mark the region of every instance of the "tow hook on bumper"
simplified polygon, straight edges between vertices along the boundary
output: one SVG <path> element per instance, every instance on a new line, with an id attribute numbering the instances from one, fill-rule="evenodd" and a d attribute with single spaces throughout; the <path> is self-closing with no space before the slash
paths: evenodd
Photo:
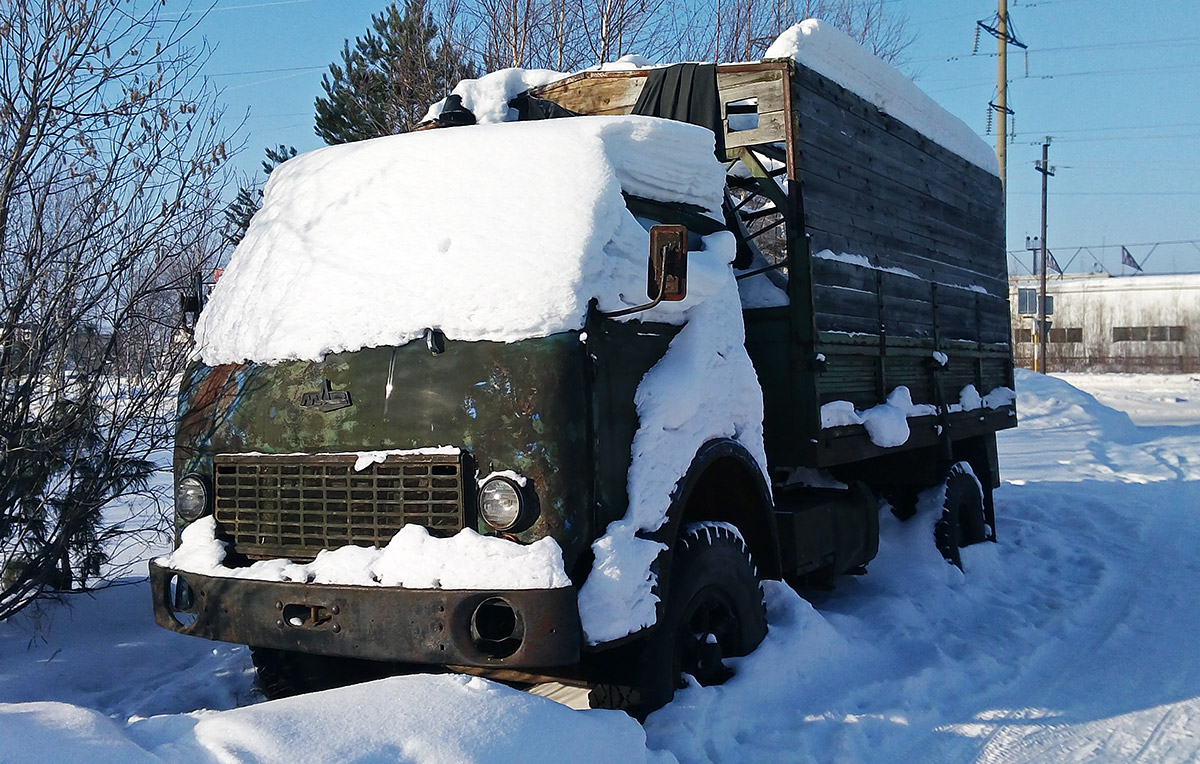
<path id="1" fill-rule="evenodd" d="M 328 655 L 343 655 L 383 661 L 520 668 L 563 666 L 578 663 L 581 638 L 575 588 L 485 591 L 440 590 L 310 584 L 213 577 L 165 568 L 150 562 L 150 574 L 156 623 L 169 630 L 215 640 Z"/>
<path id="2" fill-rule="evenodd" d="M 332 622 L 334 617 L 340 614 L 340 608 L 336 605 L 327 608 L 321 605 L 298 604 L 294 603 L 285 605 L 281 602 L 277 602 L 277 608 L 282 611 L 282 617 L 286 625 L 296 628 L 319 628 L 327 624 L 332 624 L 331 629 L 337 634 L 340 630 L 340 624 Z"/>

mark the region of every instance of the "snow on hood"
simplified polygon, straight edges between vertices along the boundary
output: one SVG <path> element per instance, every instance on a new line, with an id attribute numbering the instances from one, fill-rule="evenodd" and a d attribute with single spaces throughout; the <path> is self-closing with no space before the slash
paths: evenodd
<path id="1" fill-rule="evenodd" d="M 763 59 L 790 58 L 836 82 L 942 146 L 994 175 L 999 175 L 998 162 L 992 149 L 967 125 L 941 107 L 895 68 L 875 56 L 836 28 L 816 19 L 808 19 L 786 30 L 766 51 Z"/>
<path id="2" fill-rule="evenodd" d="M 197 352 L 207 365 L 244 361 L 318 360 L 327 353 L 406 343 L 422 335 L 427 327 L 441 329 L 449 339 L 513 341 L 582 328 L 589 300 L 598 298 L 600 310 L 616 310 L 645 302 L 648 235 L 626 207 L 621 192 L 662 201 L 694 204 L 718 214 L 724 187 L 724 172 L 713 156 L 713 133 L 701 127 L 648 117 L 628 116 L 497 124 L 425 131 L 324 148 L 291 159 L 271 174 L 262 206 L 233 256 L 196 328 Z M 689 256 L 689 297 L 680 303 L 665 303 L 637 318 L 679 323 L 683 312 L 705 299 L 721 280 L 733 250 L 723 245 Z"/>

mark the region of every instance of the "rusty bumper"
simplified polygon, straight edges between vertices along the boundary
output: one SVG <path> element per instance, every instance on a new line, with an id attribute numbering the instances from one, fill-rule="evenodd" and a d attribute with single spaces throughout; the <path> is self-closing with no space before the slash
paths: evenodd
<path id="1" fill-rule="evenodd" d="M 517 668 L 568 666 L 578 662 L 581 638 L 575 588 L 481 591 L 415 589 L 274 582 L 206 576 L 162 567 L 151 561 L 150 574 L 156 624 L 173 631 L 214 640 L 310 653 L 422 664 Z"/>

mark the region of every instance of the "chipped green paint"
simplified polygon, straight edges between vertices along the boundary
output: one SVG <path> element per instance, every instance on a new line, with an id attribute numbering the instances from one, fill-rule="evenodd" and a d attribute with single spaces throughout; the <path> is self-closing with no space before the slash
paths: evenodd
<path id="1" fill-rule="evenodd" d="M 480 477 L 494 471 L 510 469 L 526 477 L 536 494 L 540 515 L 515 538 L 526 542 L 552 535 L 562 546 L 568 571 L 593 538 L 591 462 L 588 355 L 578 332 L 568 332 L 514 343 L 446 341 L 443 353 L 433 354 L 422 339 L 397 348 L 381 347 L 327 356 L 323 361 L 191 368 L 182 392 L 175 462 L 177 477 L 194 472 L 211 478 L 213 453 L 319 453 L 455 446 L 471 453 Z M 306 395 L 314 405 L 326 389 L 335 397 L 348 392 L 351 406 L 321 412 L 318 405 L 300 406 Z M 489 532 L 480 520 L 477 531 Z"/>

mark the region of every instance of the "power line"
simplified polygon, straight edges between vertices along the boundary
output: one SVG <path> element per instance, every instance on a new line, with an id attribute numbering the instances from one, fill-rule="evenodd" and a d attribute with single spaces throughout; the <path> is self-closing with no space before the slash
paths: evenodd
<path id="1" fill-rule="evenodd" d="M 1033 8 L 1044 5 L 1052 5 L 1065 2 L 1069 3 L 1076 2 L 1089 2 L 1092 0 L 1035 0 L 1032 2 L 1027 2 L 1023 4 L 1023 7 L 1028 8 Z"/>
<path id="2" fill-rule="evenodd" d="M 252 113 L 248 115 L 248 119 L 288 118 L 312 116 L 312 112 L 293 112 L 291 113 L 279 113 L 257 114 Z"/>
<path id="3" fill-rule="evenodd" d="M 182 18 L 198 14 L 205 15 L 209 13 L 229 11 L 253 9 L 274 6 L 292 5 L 294 4 L 314 2 L 316 0 L 269 0 L 271 1 L 229 6 L 220 6 L 215 2 L 208 8 L 198 12 L 188 11 L 162 14 L 162 18 Z"/>
<path id="4" fill-rule="evenodd" d="M 1166 38 L 1154 40 L 1143 40 L 1120 42 L 1038 48 L 1033 52 L 1055 52 L 1102 49 L 1109 50 L 1116 48 L 1133 47 L 1140 47 L 1150 45 L 1160 46 L 1167 45 L 1189 45 L 1200 44 L 1200 37 L 1178 37 L 1176 38 Z"/>
<path id="5" fill-rule="evenodd" d="M 262 2 L 232 6 L 216 6 L 211 10 L 218 11 L 242 10 L 273 6 L 289 5 L 312 2 L 315 0 L 272 0 L 267 2 Z"/>
<path id="6" fill-rule="evenodd" d="M 1170 171 L 1185 172 L 1190 173 L 1200 171 L 1200 157 L 1189 166 L 1179 160 L 1167 160 L 1145 161 L 1137 159 L 1101 158 L 1085 158 L 1071 158 L 1071 166 L 1077 168 L 1100 168 L 1123 167 L 1151 168 Z"/>
<path id="7" fill-rule="evenodd" d="M 1077 143 L 1094 142 L 1129 141 L 1164 140 L 1193 139 L 1200 138 L 1200 133 L 1187 133 L 1183 134 L 1157 135 L 1117 136 L 1077 137 L 1071 137 L 1060 139 L 1064 142 Z M 1028 145 L 1040 145 L 1036 142 L 1032 142 Z"/>
<path id="8" fill-rule="evenodd" d="M 222 92 L 237 90 L 280 81 L 297 77 L 305 73 L 301 71 L 294 72 L 251 82 L 237 84 L 224 87 Z"/>
<path id="9" fill-rule="evenodd" d="M 1200 69 L 1200 64 L 1184 64 L 1161 67 L 1149 67 L 1137 69 L 1112 69 L 1075 72 L 1052 73 L 1041 75 L 1031 75 L 1020 79 L 1038 80 L 1057 79 L 1075 77 L 1100 75 L 1107 76 L 1123 76 L 1165 72 L 1189 71 Z"/>
<path id="10" fill-rule="evenodd" d="M 210 77 L 223 77 L 262 74 L 267 74 L 310 71 L 328 68 L 325 66 L 301 66 L 299 67 L 291 67 L 271 69 L 250 70 L 218 73 L 206 75 Z"/>
<path id="11" fill-rule="evenodd" d="M 1055 72 L 1044 74 L 1029 75 L 1011 79 L 1012 82 L 1036 80 L 1046 80 L 1093 76 L 1126 76 L 1165 72 L 1193 71 L 1200 68 L 1200 64 L 1195 63 L 1156 67 L 1147 67 L 1136 69 L 1112 69 L 1071 72 Z M 949 82 L 957 81 L 960 77 L 946 77 L 922 80 L 926 83 Z M 976 82 L 969 85 L 953 88 L 949 88 L 937 91 L 926 91 L 931 93 L 980 86 L 982 82 Z"/>
<path id="12" fill-rule="evenodd" d="M 1069 129 L 1047 130 L 1042 129 L 1026 131 L 1028 132 L 1047 133 L 1053 134 L 1057 137 L 1058 133 L 1101 132 L 1125 130 L 1133 130 L 1154 129 L 1161 128 L 1165 129 L 1169 128 L 1200 127 L 1200 123 L 1196 122 L 1189 123 L 1181 123 L 1146 125 L 1112 126 L 1104 127 L 1073 128 Z"/>
<path id="13" fill-rule="evenodd" d="M 1055 197 L 1070 196 L 1098 196 L 1131 197 L 1155 196 L 1166 197 L 1183 197 L 1200 196 L 1200 191 L 1189 192 L 1185 191 L 1160 191 L 1100 192 L 1071 192 L 1055 192 Z M 1008 191 L 1009 195 L 1034 195 L 1040 192 L 1026 191 Z"/>
<path id="14" fill-rule="evenodd" d="M 1200 45 L 1200 37 L 1178 37 L 1152 40 L 1141 40 L 1133 41 L 1050 47 L 1044 48 L 1040 47 L 1031 49 L 1030 53 L 1043 53 L 1088 50 L 1105 50 L 1149 46 L 1183 46 Z M 978 52 L 970 54 L 956 54 L 918 59 L 911 59 L 909 63 L 957 62 L 967 60 L 971 58 L 994 58 L 999 54 L 988 52 Z"/>

